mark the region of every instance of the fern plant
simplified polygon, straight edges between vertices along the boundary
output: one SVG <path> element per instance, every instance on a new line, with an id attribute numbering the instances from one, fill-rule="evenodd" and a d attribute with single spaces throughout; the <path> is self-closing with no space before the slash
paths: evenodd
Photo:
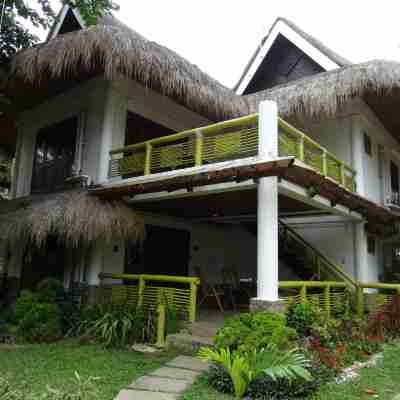
<path id="1" fill-rule="evenodd" d="M 309 381 L 313 378 L 306 368 L 310 366 L 309 361 L 300 353 L 295 348 L 284 353 L 274 345 L 270 345 L 264 349 L 255 350 L 251 353 L 245 354 L 236 352 L 232 353 L 229 348 L 225 348 L 218 350 L 207 348 L 200 349 L 199 356 L 202 360 L 211 361 L 220 364 L 227 370 L 232 380 L 236 399 L 241 399 L 245 394 L 250 383 L 259 377 L 264 374 L 274 380 L 285 378 L 290 381 L 299 378 Z"/>

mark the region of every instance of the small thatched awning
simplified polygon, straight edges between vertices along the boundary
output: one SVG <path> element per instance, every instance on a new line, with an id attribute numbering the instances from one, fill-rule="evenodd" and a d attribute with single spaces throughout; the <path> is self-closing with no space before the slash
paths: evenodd
<path id="1" fill-rule="evenodd" d="M 0 235 L 13 247 L 16 243 L 33 244 L 39 247 L 43 246 L 49 236 L 55 236 L 68 247 L 75 247 L 90 244 L 98 240 L 109 242 L 116 240 L 140 241 L 144 238 L 145 230 L 144 219 L 122 201 L 105 201 L 91 195 L 85 190 L 73 190 L 51 194 L 31 196 L 10 201 L 0 202 Z"/>

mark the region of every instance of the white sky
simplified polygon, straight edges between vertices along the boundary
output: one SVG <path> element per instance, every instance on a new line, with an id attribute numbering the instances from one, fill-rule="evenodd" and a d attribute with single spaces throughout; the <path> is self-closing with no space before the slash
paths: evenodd
<path id="1" fill-rule="evenodd" d="M 278 16 L 286 17 L 296 23 L 300 28 L 319 39 L 336 52 L 353 62 L 360 62 L 378 58 L 400 60 L 400 27 L 399 22 L 400 2 L 389 0 L 374 1 L 370 0 L 315 0 L 203 0 L 199 1 L 185 0 L 116 0 L 122 8 L 115 16 L 144 36 L 168 47 L 178 53 L 227 86 L 233 87 L 258 44 Z M 55 9 L 60 3 L 54 0 Z"/>

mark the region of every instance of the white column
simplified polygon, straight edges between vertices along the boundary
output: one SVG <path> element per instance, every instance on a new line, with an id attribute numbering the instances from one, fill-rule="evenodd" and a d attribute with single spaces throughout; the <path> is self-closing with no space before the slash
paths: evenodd
<path id="1" fill-rule="evenodd" d="M 357 192 L 362 195 L 366 194 L 365 193 L 364 172 L 363 164 L 364 152 L 364 131 L 362 125 L 362 120 L 360 116 L 357 115 L 352 117 L 352 157 L 353 167 L 356 171 L 356 178 Z"/>
<path id="2" fill-rule="evenodd" d="M 258 186 L 258 204 L 257 227 L 258 231 L 257 238 L 257 293 L 258 299 L 273 302 L 279 300 L 278 295 L 278 289 L 279 279 L 278 274 L 279 268 L 278 245 L 278 181 L 277 177 L 268 177 L 260 179 Z M 259 153 L 260 157 L 267 159 L 277 158 L 278 154 L 278 116 L 276 102 L 265 101 L 260 104 L 259 111 Z"/>
<path id="3" fill-rule="evenodd" d="M 123 147 L 125 140 L 125 133 L 127 113 L 127 106 L 128 102 L 127 98 L 124 94 L 117 92 L 117 90 L 111 86 L 107 88 L 107 94 L 105 103 L 104 118 L 102 130 L 101 144 L 97 182 L 100 183 L 108 180 L 109 163 L 110 157 L 109 152 L 114 148 Z"/>

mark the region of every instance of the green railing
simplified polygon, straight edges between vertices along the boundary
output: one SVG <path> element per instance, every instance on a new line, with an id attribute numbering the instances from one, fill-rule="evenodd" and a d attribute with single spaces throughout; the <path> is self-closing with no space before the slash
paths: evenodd
<path id="1" fill-rule="evenodd" d="M 178 169 L 181 169 L 258 155 L 258 113 L 247 116 L 181 132 L 176 134 L 161 137 L 110 151 L 109 178 L 125 178 L 141 176 Z M 350 166 L 339 160 L 331 153 L 310 138 L 305 134 L 279 118 L 279 156 L 293 156 L 318 172 L 349 190 L 356 191 L 355 179 L 356 173 Z"/>
<path id="2" fill-rule="evenodd" d="M 343 311 L 346 307 L 350 307 L 349 285 L 343 282 L 327 281 L 322 282 L 310 281 L 285 281 L 283 282 L 279 282 L 279 289 L 284 294 L 279 296 L 283 299 L 286 300 L 288 304 L 295 304 L 310 303 L 324 311 L 328 318 L 335 313 Z"/>
<path id="3" fill-rule="evenodd" d="M 309 243 L 302 238 L 299 234 L 286 224 L 279 220 L 279 239 L 282 244 L 295 249 L 296 253 L 304 257 L 306 262 L 309 266 L 316 280 L 320 281 L 323 280 L 332 280 L 344 282 L 354 288 L 356 288 L 357 284 L 356 280 L 350 275 L 344 271 L 342 267 L 326 257 Z"/>
<path id="4" fill-rule="evenodd" d="M 186 277 L 174 276 L 154 275 L 108 274 L 104 273 L 99 275 L 102 283 L 100 287 L 99 302 L 106 301 L 115 303 L 130 304 L 146 307 L 156 307 L 160 304 L 164 304 L 168 307 L 173 307 L 181 317 L 191 322 L 195 321 L 196 317 L 197 297 L 197 288 L 200 283 L 199 279 L 195 277 Z"/>
<path id="5" fill-rule="evenodd" d="M 129 177 L 147 175 L 171 170 L 180 169 L 247 157 L 254 156 L 258 153 L 258 114 L 248 116 L 182 132 L 117 149 L 110 152 L 110 158 L 109 174 L 110 178 L 119 177 Z"/>
<path id="6" fill-rule="evenodd" d="M 387 305 L 391 303 L 394 297 L 400 295 L 400 284 L 380 283 L 358 283 L 357 288 L 357 299 L 356 304 L 357 312 L 360 317 L 364 316 L 365 312 L 372 313 L 377 312 L 381 310 Z M 369 292 L 365 292 L 366 289 Z"/>
<path id="7" fill-rule="evenodd" d="M 279 130 L 279 152 L 280 156 L 294 156 L 326 177 L 331 179 L 342 186 L 351 191 L 356 191 L 356 171 L 344 162 L 338 159 L 326 149 L 313 140 L 305 134 L 280 118 L 278 122 Z"/>

